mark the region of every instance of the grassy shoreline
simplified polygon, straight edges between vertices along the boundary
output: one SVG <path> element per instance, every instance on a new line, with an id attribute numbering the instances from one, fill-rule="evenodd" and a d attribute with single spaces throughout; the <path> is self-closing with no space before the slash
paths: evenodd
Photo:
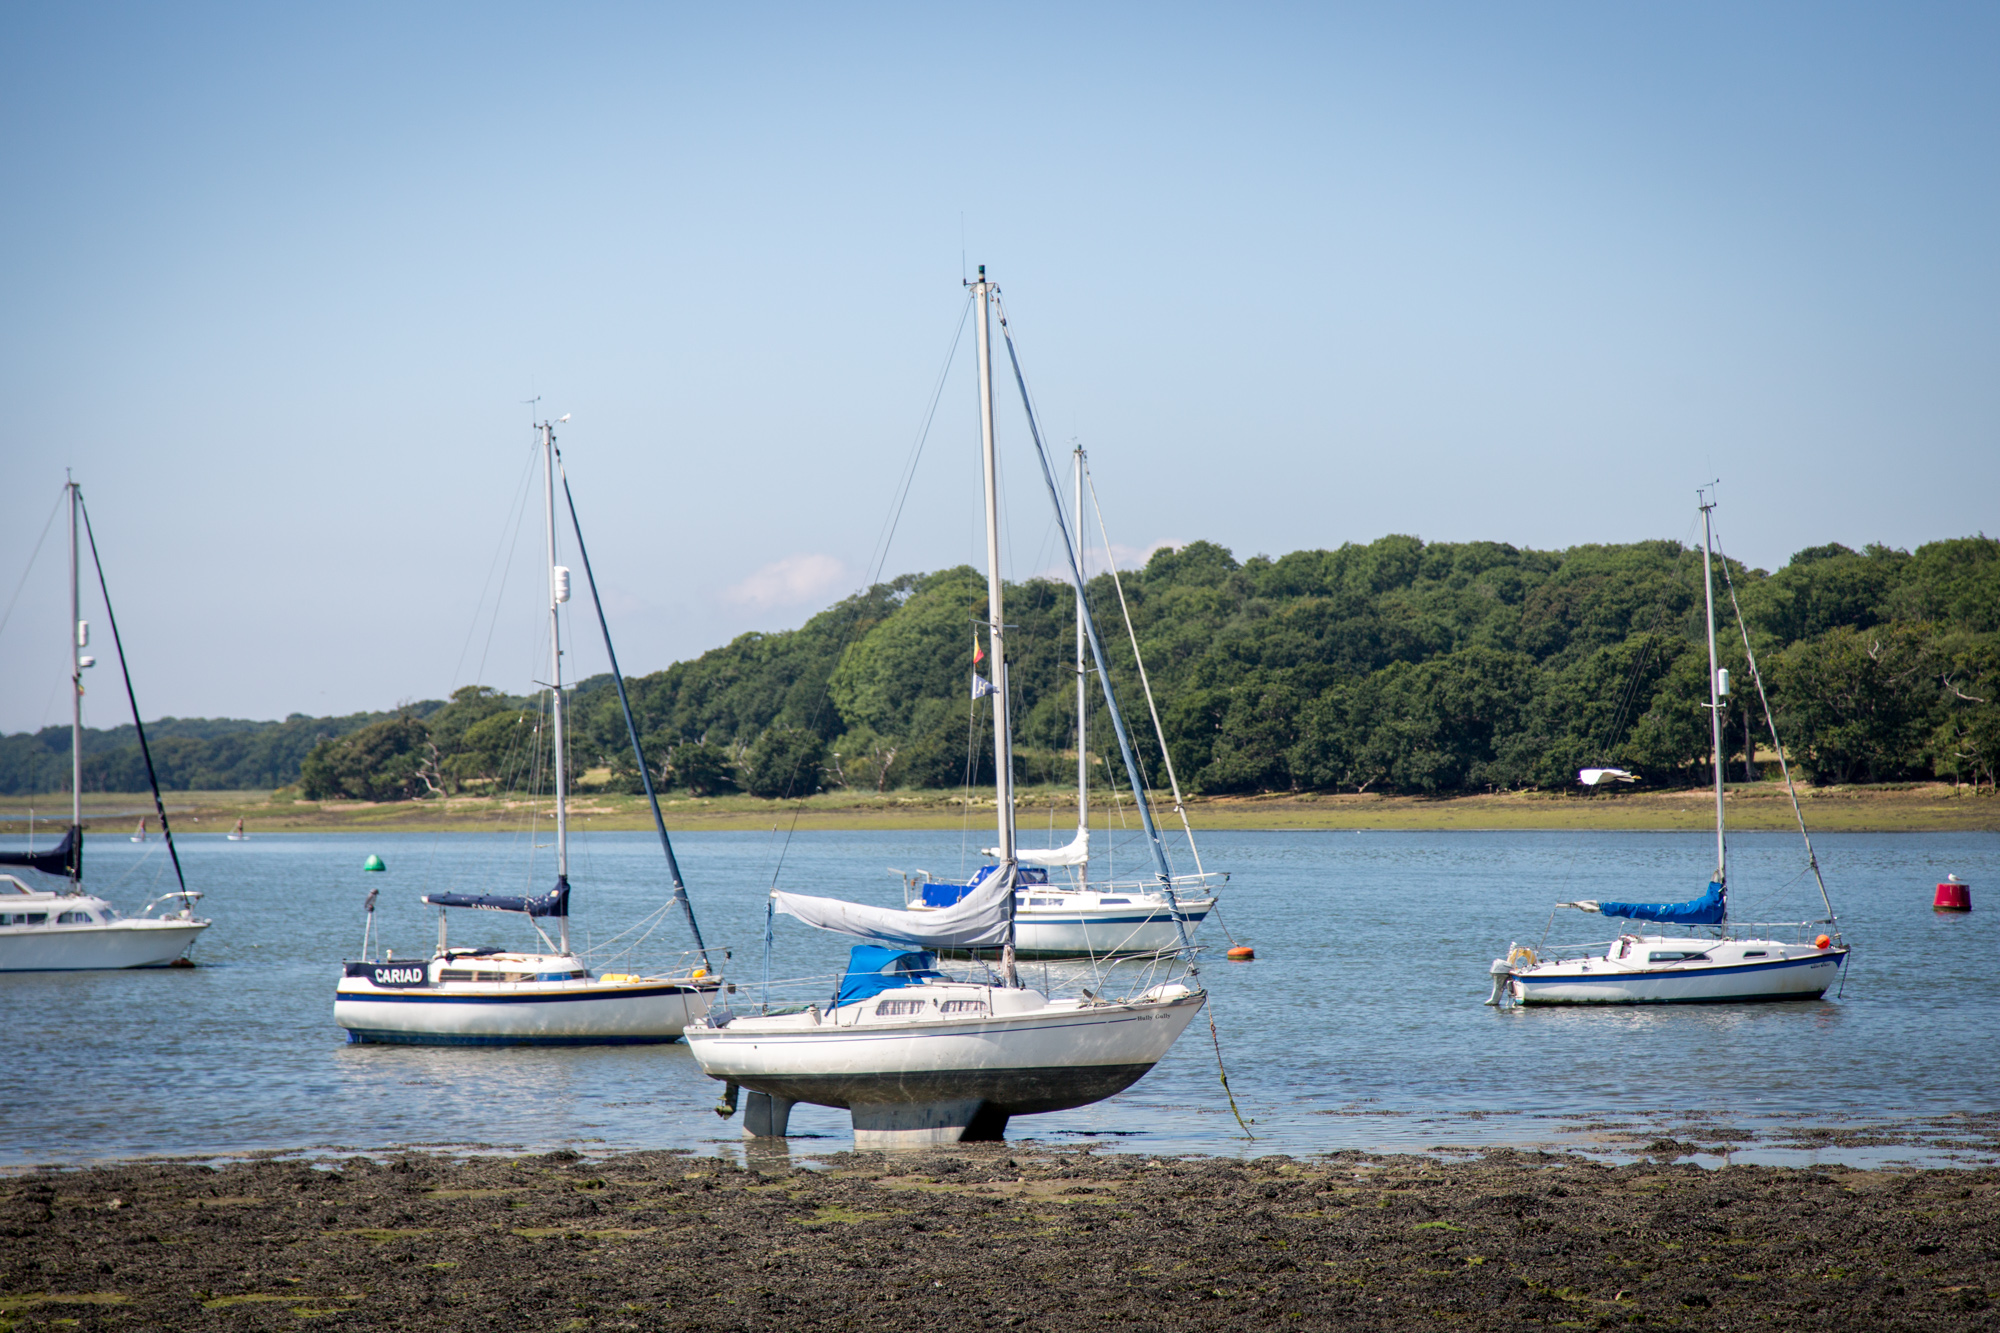
<path id="1" fill-rule="evenodd" d="M 1198 830 L 1607 831 L 1697 830 L 1711 826 L 1712 806 L 1706 789 L 1605 794 L 1514 793 L 1438 798 L 1343 794 L 1197 798 L 1188 803 L 1188 816 Z M 511 831 L 538 817 L 552 817 L 547 803 L 522 798 L 471 796 L 389 803 L 303 801 L 284 791 L 170 792 L 165 800 L 179 833 L 217 833 L 241 817 L 254 832 Z M 699 798 L 677 795 L 662 801 L 669 828 L 678 831 L 759 831 L 795 821 L 801 830 L 953 830 L 991 820 L 992 798 L 928 792 L 833 793 L 779 803 L 745 796 Z M 1879 787 L 1801 788 L 1801 805 L 1812 830 L 1832 832 L 2000 831 L 2000 798 L 1947 784 L 1899 784 Z M 1731 784 L 1727 797 L 1730 824 L 1737 830 L 1782 830 L 1796 826 L 1782 783 Z M 642 797 L 587 791 L 572 801 L 572 817 L 580 828 L 609 831 L 650 829 L 651 820 Z M 100 836 L 128 832 L 153 809 L 147 794 L 89 794 L 84 801 L 86 825 Z M 0 833 L 23 834 L 32 808 L 36 831 L 54 836 L 68 814 L 61 795 L 0 798 Z M 1073 795 L 1061 787 L 1025 789 L 1017 800 L 1022 827 L 1064 826 Z M 1133 806 L 1098 798 L 1094 827 L 1137 827 Z M 1161 823 L 1176 822 L 1170 810 L 1157 810 Z"/>

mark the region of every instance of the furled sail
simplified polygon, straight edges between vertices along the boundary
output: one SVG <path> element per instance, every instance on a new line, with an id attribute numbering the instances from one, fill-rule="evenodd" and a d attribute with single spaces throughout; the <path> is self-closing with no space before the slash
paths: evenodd
<path id="1" fill-rule="evenodd" d="M 990 878 L 951 906 L 919 911 L 883 908 L 834 899 L 774 890 L 771 895 L 775 909 L 816 928 L 905 948 L 925 950 L 999 948 L 1007 942 L 1014 877 L 1011 868 Z"/>
<path id="2" fill-rule="evenodd" d="M 1697 899 L 1675 903 L 1635 903 L 1600 901 L 1596 908 L 1603 916 L 1673 924 L 1694 925 L 1714 925 L 1723 923 L 1726 915 L 1725 887 L 1719 882 L 1710 882 L 1704 894 Z"/>
<path id="3" fill-rule="evenodd" d="M 1044 849 L 1017 849 L 1017 860 L 1020 865 L 1045 867 L 1072 867 L 1086 864 L 1089 859 L 1089 842 L 1087 829 L 1079 828 L 1075 837 L 1070 843 L 1061 847 Z M 1000 854 L 998 849 L 983 849 L 984 855 L 997 858 Z"/>
<path id="4" fill-rule="evenodd" d="M 533 917 L 567 917 L 570 887 L 565 877 L 559 877 L 556 887 L 548 893 L 532 897 L 516 895 L 477 895 L 446 893 L 424 895 L 422 901 L 430 905 L 496 911 L 525 913 Z"/>
<path id="5" fill-rule="evenodd" d="M 0 852 L 0 866 L 22 866 L 48 875 L 80 878 L 82 847 L 82 829 L 72 824 L 68 829 L 61 841 L 48 850 L 37 852 Z"/>

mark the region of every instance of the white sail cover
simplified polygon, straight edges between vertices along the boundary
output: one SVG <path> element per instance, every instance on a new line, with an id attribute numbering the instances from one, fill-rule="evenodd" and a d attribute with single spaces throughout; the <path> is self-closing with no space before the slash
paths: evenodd
<path id="1" fill-rule="evenodd" d="M 1001 947 L 1007 942 L 1014 876 L 1010 868 L 1003 867 L 956 903 L 948 907 L 918 911 L 883 908 L 829 898 L 773 890 L 774 909 L 820 929 L 907 948 L 933 950 Z"/>
<path id="2" fill-rule="evenodd" d="M 1073 867 L 1083 865 L 1089 860 L 1088 830 L 1080 827 L 1075 838 L 1066 846 L 1044 849 L 1017 849 L 1016 857 L 1018 864 L 1041 867 Z M 983 849 L 984 855 L 998 859 L 999 849 Z"/>

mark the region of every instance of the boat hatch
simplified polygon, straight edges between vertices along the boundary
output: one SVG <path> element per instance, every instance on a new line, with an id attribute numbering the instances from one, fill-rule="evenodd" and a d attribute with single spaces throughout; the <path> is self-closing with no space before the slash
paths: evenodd
<path id="1" fill-rule="evenodd" d="M 1755 958 L 1760 958 L 1768 956 L 1768 950 L 1746 950 L 1742 955 L 1744 959 Z"/>

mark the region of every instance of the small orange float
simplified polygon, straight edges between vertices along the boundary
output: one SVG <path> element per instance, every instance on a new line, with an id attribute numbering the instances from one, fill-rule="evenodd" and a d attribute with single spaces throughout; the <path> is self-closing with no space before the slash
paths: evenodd
<path id="1" fill-rule="evenodd" d="M 1825 949 L 1829 948 L 1831 944 L 1831 940 L 1829 936 L 1825 934 L 1821 934 L 1815 938 L 1814 945 L 1820 949 Z"/>
<path id="2" fill-rule="evenodd" d="M 1255 959 L 1255 952 L 1252 947 L 1240 945 L 1229 948 L 1227 952 L 1227 958 L 1232 961 L 1249 961 Z"/>

